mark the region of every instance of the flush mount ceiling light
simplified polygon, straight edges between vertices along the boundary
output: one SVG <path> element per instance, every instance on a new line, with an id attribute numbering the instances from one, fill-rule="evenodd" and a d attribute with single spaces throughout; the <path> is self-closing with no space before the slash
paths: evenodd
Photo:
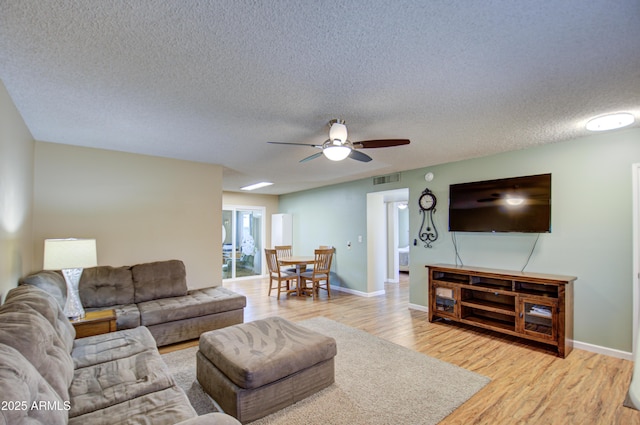
<path id="1" fill-rule="evenodd" d="M 258 183 L 242 187 L 241 190 L 249 191 L 258 189 L 264 187 L 269 186 L 273 184 L 272 182 L 262 182 Z"/>
<path id="2" fill-rule="evenodd" d="M 631 125 L 635 120 L 634 116 L 630 113 L 614 113 L 593 118 L 587 122 L 586 129 L 590 131 L 604 131 L 617 129 Z"/>

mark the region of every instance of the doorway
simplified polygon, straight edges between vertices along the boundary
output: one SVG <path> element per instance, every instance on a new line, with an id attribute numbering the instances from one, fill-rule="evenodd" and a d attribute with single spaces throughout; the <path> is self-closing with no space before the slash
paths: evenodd
<path id="1" fill-rule="evenodd" d="M 399 282 L 399 268 L 400 264 L 399 257 L 401 247 L 400 244 L 408 240 L 408 223 L 405 231 L 400 224 L 399 205 L 408 205 L 409 191 L 407 187 L 388 191 L 375 192 L 367 194 L 367 289 L 369 293 L 384 293 L 384 282 Z M 403 213 L 408 219 L 408 207 Z M 408 259 L 405 268 L 409 269 Z"/>
<path id="2" fill-rule="evenodd" d="M 263 243 L 265 236 L 265 228 L 264 223 L 265 207 L 224 206 L 222 216 L 222 276 L 223 280 L 227 279 L 248 278 L 263 275 L 264 262 L 262 261 Z"/>

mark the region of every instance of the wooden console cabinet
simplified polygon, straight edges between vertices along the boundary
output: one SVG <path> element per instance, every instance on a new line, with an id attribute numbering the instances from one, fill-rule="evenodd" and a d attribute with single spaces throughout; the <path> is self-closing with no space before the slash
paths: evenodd
<path id="1" fill-rule="evenodd" d="M 563 359 L 573 349 L 573 283 L 577 277 L 512 271 L 484 268 L 436 264 L 427 266 L 429 270 L 429 321 L 432 322 L 438 318 L 451 320 L 547 344 Z"/>

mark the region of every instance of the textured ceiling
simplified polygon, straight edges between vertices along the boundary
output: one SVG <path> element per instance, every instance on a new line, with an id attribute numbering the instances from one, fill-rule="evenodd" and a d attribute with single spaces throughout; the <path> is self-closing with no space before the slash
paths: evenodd
<path id="1" fill-rule="evenodd" d="M 640 127 L 640 0 L 435 1 L 236 1 L 125 1 L 105 0 L 81 1 L 0 0 L 0 76 L 36 140 L 208 162 L 224 166 L 224 189 L 236 191 L 242 185 L 267 180 L 276 184 L 257 192 L 277 194 L 585 136 L 584 124 L 591 116 L 622 110 L 633 112 Z M 322 143 L 327 137 L 327 122 L 333 118 L 344 118 L 352 141 L 386 138 L 411 138 L 410 146 L 365 150 L 374 160 L 365 164 L 348 159 L 337 164 L 322 158 L 302 164 L 297 161 L 315 152 L 311 147 L 270 145 L 267 141 Z"/>

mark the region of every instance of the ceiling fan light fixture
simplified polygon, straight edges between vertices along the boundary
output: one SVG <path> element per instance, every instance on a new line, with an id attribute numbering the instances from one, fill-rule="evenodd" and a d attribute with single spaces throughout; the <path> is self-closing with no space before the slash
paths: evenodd
<path id="1" fill-rule="evenodd" d="M 323 148 L 323 154 L 330 160 L 335 161 L 339 161 L 343 160 L 347 158 L 351 152 L 351 148 L 347 145 L 339 144 L 329 144 Z"/>
<path id="2" fill-rule="evenodd" d="M 347 141 L 348 134 L 346 125 L 342 122 L 338 121 L 333 123 L 330 128 L 329 137 L 330 140 L 338 140 L 344 143 Z"/>

